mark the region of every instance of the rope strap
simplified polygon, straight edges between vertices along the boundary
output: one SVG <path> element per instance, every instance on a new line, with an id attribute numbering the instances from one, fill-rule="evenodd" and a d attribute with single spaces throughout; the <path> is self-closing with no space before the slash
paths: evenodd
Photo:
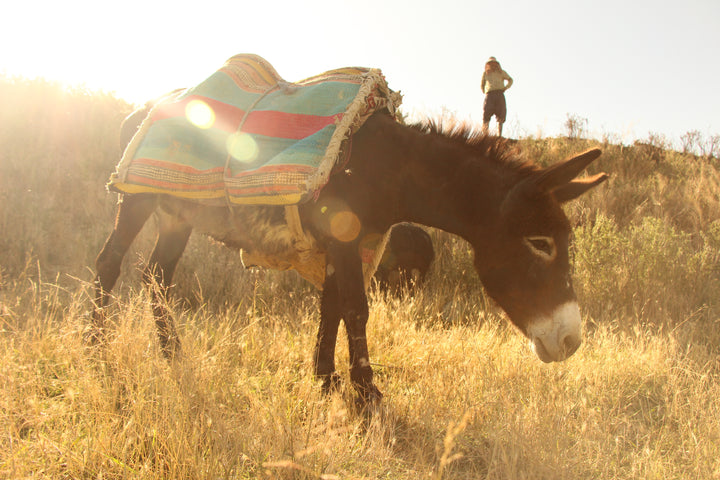
<path id="1" fill-rule="evenodd" d="M 297 250 L 301 262 L 306 263 L 310 261 L 312 255 L 313 243 L 304 232 L 300 218 L 297 205 L 285 205 L 285 216 L 293 241 L 293 246 Z M 281 88 L 289 89 L 291 85 L 284 82 L 278 82 L 264 91 L 251 105 L 245 113 L 235 133 L 242 133 L 242 129 L 249 115 L 267 95 Z M 223 171 L 223 186 L 226 202 L 232 218 L 234 218 L 233 205 L 231 201 L 227 183 L 230 173 L 229 167 L 232 155 L 229 151 L 228 153 Z"/>

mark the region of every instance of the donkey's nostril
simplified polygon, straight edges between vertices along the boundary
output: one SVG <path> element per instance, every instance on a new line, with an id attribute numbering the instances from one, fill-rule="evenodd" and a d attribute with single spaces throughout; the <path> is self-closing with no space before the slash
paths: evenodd
<path id="1" fill-rule="evenodd" d="M 568 334 L 562 339 L 561 344 L 563 347 L 565 355 L 565 358 L 569 358 L 571 356 L 576 352 L 579 347 L 581 343 L 581 338 L 578 336 L 572 334 Z"/>

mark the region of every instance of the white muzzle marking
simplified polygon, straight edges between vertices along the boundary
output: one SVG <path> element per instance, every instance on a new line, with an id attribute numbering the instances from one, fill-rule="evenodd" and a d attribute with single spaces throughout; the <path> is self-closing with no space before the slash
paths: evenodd
<path id="1" fill-rule="evenodd" d="M 563 361 L 572 355 L 580 345 L 582 340 L 581 317 L 577 301 L 571 301 L 563 304 L 556 308 L 549 316 L 536 319 L 528 326 L 528 333 L 533 349 L 538 357 L 544 362 Z"/>

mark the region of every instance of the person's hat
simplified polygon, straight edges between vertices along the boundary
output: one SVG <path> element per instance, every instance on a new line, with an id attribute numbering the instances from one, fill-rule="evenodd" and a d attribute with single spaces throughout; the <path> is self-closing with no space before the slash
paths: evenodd
<path id="1" fill-rule="evenodd" d="M 488 59 L 487 63 L 494 62 L 498 62 L 496 58 L 493 56 L 492 56 Z"/>

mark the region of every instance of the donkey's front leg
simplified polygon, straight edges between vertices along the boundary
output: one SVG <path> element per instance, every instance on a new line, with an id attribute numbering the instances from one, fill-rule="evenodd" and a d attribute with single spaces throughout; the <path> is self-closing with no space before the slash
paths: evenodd
<path id="1" fill-rule="evenodd" d="M 354 387 L 360 396 L 361 404 L 376 403 L 381 399 L 382 395 L 373 383 L 373 374 L 369 359 L 366 332 L 366 326 L 369 314 L 367 298 L 365 292 L 361 260 L 355 243 L 333 242 L 328 249 L 328 270 L 336 275 L 337 289 L 341 315 L 345 322 L 348 337 L 349 347 L 351 380 Z"/>

